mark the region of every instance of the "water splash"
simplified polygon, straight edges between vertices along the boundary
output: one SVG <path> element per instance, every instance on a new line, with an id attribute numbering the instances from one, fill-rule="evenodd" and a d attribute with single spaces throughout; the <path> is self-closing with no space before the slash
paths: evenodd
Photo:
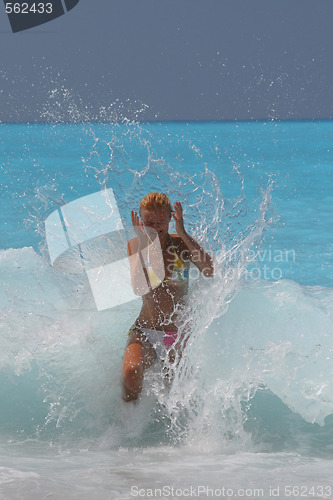
<path id="1" fill-rule="evenodd" d="M 249 248 L 260 244 L 263 233 L 271 222 L 269 218 L 269 194 L 273 186 L 268 182 L 259 205 L 252 212 L 245 195 L 245 184 L 238 167 L 230 173 L 239 189 L 235 197 L 226 197 L 218 176 L 208 168 L 204 154 L 186 134 L 175 137 L 170 129 L 163 156 L 156 145 L 165 137 L 165 128 L 152 130 L 150 126 L 130 121 L 105 125 L 79 124 L 74 126 L 50 125 L 46 133 L 51 144 L 58 144 L 79 131 L 84 132 L 85 146 L 88 150 L 81 163 L 74 166 L 76 185 L 62 182 L 61 177 L 47 184 L 38 183 L 35 192 L 35 210 L 29 218 L 44 239 L 43 222 L 49 213 L 75 197 L 82 196 L 98 188 L 113 187 L 124 224 L 130 233 L 130 208 L 135 207 L 146 193 L 154 190 L 167 192 L 173 202 L 178 199 L 183 202 L 187 230 L 215 254 L 216 279 L 208 281 L 201 277 L 192 276 L 193 284 L 190 303 L 183 317 L 192 318 L 191 337 L 172 384 L 168 390 L 163 390 L 163 382 L 157 377 L 152 385 L 153 394 L 158 394 L 157 405 L 153 404 L 147 414 L 147 429 L 155 420 L 158 439 L 167 427 L 170 440 L 193 436 L 195 428 L 208 428 L 208 403 L 201 398 L 206 387 L 201 375 L 207 359 L 201 359 L 197 350 L 202 338 L 214 319 L 224 314 L 232 298 L 240 287 L 248 261 L 245 257 Z M 75 430 L 74 435 L 98 434 L 110 421 L 118 422 L 119 412 L 111 407 L 118 406 L 120 365 L 126 339 L 125 333 L 137 313 L 139 303 L 97 314 L 85 275 L 62 275 L 48 267 L 47 253 L 42 243 L 39 249 L 41 257 L 29 250 L 23 255 L 6 255 L 10 259 L 20 259 L 8 281 L 16 284 L 23 260 L 28 257 L 25 287 L 29 300 L 15 300 L 15 287 L 6 290 L 10 299 L 3 317 L 3 324 L 11 336 L 16 328 L 13 351 L 20 353 L 17 358 L 8 360 L 8 371 L 14 370 L 16 378 L 29 373 L 35 385 L 40 385 L 42 397 L 39 407 L 39 417 L 32 426 L 40 435 L 61 437 Z M 142 434 L 133 435 L 132 442 L 143 443 L 148 431 L 142 430 Z M 222 398 L 221 389 L 209 388 L 210 397 Z M 174 149 L 178 146 L 186 155 L 174 157 Z M 238 427 L 243 423 L 242 413 L 238 413 Z M 14 310 L 23 311 L 14 321 Z M 32 294 L 31 283 L 36 283 L 36 293 Z M 29 341 L 21 336 L 25 330 L 30 337 Z M 183 423 L 190 420 L 192 430 Z M 98 400 L 100 394 L 104 394 L 103 402 Z M 35 401 L 39 397 L 35 387 Z M 186 320 L 181 327 L 188 327 Z"/>
<path id="2" fill-rule="evenodd" d="M 269 176 L 263 176 L 255 196 L 248 197 L 247 187 L 251 179 L 239 165 L 226 163 L 215 148 L 202 148 L 199 137 L 183 128 L 181 133 L 170 124 L 152 126 L 127 120 L 121 123 L 64 125 L 51 123 L 43 132 L 43 141 L 50 143 L 51 157 L 58 158 L 62 149 L 76 152 L 65 177 L 60 170 L 52 171 L 53 164 L 42 166 L 46 172 L 53 172 L 37 182 L 34 195 L 34 209 L 30 216 L 31 225 L 44 238 L 43 222 L 53 210 L 72 200 L 108 187 L 114 190 L 121 215 L 129 235 L 131 230 L 130 211 L 148 191 L 166 191 L 173 202 L 179 200 L 183 202 L 187 230 L 215 256 L 216 276 L 211 281 L 193 273 L 190 300 L 179 331 L 191 333 L 171 384 L 160 377 L 159 369 L 147 372 L 145 391 L 137 407 L 124 406 L 121 401 L 119 380 L 127 330 L 137 315 L 140 303 L 97 313 L 85 276 L 60 274 L 50 268 L 43 245 L 35 252 L 31 249 L 11 250 L 1 254 L 3 277 L 1 324 L 2 332 L 2 399 L 7 402 L 8 412 L 2 414 L 2 428 L 16 436 L 37 436 L 64 446 L 71 440 L 86 441 L 86 446 L 116 447 L 179 444 L 211 450 L 267 449 L 287 446 L 283 434 L 290 437 L 289 443 L 305 441 L 305 434 L 310 432 L 312 442 L 327 441 L 327 416 L 332 412 L 327 374 L 331 372 L 329 340 L 331 296 L 319 289 L 316 296 L 292 283 L 263 283 L 247 271 L 255 265 L 265 236 L 276 220 L 271 204 L 274 183 Z M 277 429 L 267 420 L 266 415 L 271 401 L 281 420 Z M 72 145 L 79 135 L 78 147 L 67 149 L 68 140 Z M 312 334 L 314 324 L 320 325 L 316 340 Z M 313 372 L 316 362 L 325 368 Z M 15 393 L 15 405 L 8 396 Z M 324 427 L 319 433 L 317 421 Z M 135 426 L 138 416 L 142 425 Z"/>

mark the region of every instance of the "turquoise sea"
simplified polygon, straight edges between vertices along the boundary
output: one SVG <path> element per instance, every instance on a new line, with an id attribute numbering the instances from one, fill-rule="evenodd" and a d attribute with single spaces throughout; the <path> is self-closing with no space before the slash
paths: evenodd
<path id="1" fill-rule="evenodd" d="M 38 499 L 223 498 L 286 498 L 333 499 L 332 461 L 333 455 L 333 121 L 144 123 L 124 120 L 116 123 L 80 123 L 0 124 L 1 171 L 0 268 L 0 499 Z M 124 404 L 120 396 L 120 373 L 127 332 L 140 307 L 140 298 L 98 310 L 86 271 L 69 261 L 61 268 L 53 265 L 45 222 L 54 213 L 63 212 L 77 200 L 90 217 L 89 195 L 99 196 L 112 189 L 122 227 L 124 241 L 131 235 L 130 209 L 137 209 L 140 199 L 150 191 L 165 191 L 173 202 L 183 202 L 186 229 L 214 255 L 216 274 L 211 280 L 192 274 L 187 313 L 192 322 L 192 332 L 183 358 L 169 386 L 164 382 L 158 365 L 147 373 L 142 398 L 135 404 Z M 97 240 L 91 239 L 90 250 L 97 260 L 104 258 Z M 115 297 L 119 296 L 119 287 L 112 288 Z"/>

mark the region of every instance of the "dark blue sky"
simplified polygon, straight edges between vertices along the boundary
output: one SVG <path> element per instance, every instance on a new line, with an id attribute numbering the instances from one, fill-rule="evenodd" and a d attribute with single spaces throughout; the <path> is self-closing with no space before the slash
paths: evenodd
<path id="1" fill-rule="evenodd" d="M 3 4 L 0 4 L 0 54 L 1 58 L 0 121 L 33 121 L 53 118 L 63 120 L 99 119 L 112 116 L 158 120 L 304 119 L 333 118 L 333 0 L 81 0 L 75 8 L 63 16 L 39 27 L 13 34 Z"/>

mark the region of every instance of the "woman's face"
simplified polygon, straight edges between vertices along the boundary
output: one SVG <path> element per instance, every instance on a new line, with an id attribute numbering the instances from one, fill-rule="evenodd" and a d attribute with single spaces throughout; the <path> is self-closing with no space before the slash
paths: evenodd
<path id="1" fill-rule="evenodd" d="M 151 228 L 155 233 L 155 230 L 160 238 L 168 234 L 169 224 L 171 219 L 171 215 L 169 210 L 165 208 L 157 208 L 151 210 L 143 209 L 141 212 L 141 218 L 143 223 L 146 228 Z"/>

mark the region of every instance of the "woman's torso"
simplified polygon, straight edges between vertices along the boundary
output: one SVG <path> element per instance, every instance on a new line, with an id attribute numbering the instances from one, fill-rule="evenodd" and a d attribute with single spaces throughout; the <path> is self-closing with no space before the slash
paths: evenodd
<path id="1" fill-rule="evenodd" d="M 163 256 L 165 275 L 162 282 L 156 281 L 153 267 L 148 264 L 148 274 L 151 287 L 150 291 L 142 297 L 142 307 L 137 322 L 141 327 L 161 329 L 162 330 L 173 330 L 177 329 L 177 321 L 188 290 L 188 271 L 189 265 L 188 252 L 181 239 L 175 236 L 170 236 L 170 243 L 163 252 Z"/>

